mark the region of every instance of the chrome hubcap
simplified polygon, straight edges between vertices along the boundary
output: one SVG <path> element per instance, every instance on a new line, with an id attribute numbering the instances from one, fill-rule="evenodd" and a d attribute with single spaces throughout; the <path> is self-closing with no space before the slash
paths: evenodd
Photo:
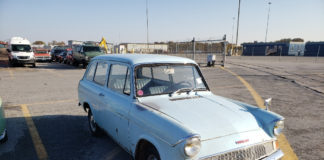
<path id="1" fill-rule="evenodd" d="M 95 131 L 96 129 L 96 125 L 92 115 L 91 113 L 90 118 L 90 126 L 92 131 Z"/>
<path id="2" fill-rule="evenodd" d="M 148 156 L 147 159 L 148 160 L 158 160 L 156 156 L 152 154 Z"/>

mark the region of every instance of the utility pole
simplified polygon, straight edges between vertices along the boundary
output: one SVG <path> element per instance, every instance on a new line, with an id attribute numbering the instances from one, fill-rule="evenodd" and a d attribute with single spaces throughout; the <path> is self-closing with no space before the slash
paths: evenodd
<path id="1" fill-rule="evenodd" d="M 238 38 L 239 25 L 240 11 L 240 6 L 241 0 L 239 0 L 238 13 L 237 22 L 237 26 L 236 39 L 236 54 L 237 52 Z"/>
<path id="2" fill-rule="evenodd" d="M 233 39 L 234 35 L 233 36 L 234 32 L 234 29 L 235 17 L 233 17 L 233 22 L 232 29 L 232 33 L 231 46 L 231 55 L 233 55 L 233 47 L 234 47 L 233 43 Z"/>
<path id="3" fill-rule="evenodd" d="M 265 38 L 265 42 L 267 42 L 268 26 L 269 22 L 270 10 L 270 8 L 271 2 L 268 2 L 269 6 L 267 20 L 266 33 Z"/>
<path id="4" fill-rule="evenodd" d="M 146 0 L 146 14 L 147 28 L 147 49 L 149 52 L 149 26 L 148 13 L 148 0 Z"/>

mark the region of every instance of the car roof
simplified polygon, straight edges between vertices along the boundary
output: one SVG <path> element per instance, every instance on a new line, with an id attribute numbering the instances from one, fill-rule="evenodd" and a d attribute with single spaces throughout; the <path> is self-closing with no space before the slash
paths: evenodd
<path id="1" fill-rule="evenodd" d="M 189 63 L 193 64 L 197 64 L 196 62 L 190 59 L 181 57 L 173 56 L 162 55 L 150 54 L 109 54 L 105 55 L 97 56 L 92 60 L 105 60 L 118 61 L 131 64 L 132 65 L 144 64 L 159 63 L 181 63 L 185 64 Z"/>

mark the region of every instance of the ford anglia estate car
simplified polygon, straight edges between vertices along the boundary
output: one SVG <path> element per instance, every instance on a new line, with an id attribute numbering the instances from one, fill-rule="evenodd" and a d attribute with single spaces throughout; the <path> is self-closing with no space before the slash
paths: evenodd
<path id="1" fill-rule="evenodd" d="M 96 137 L 103 131 L 109 135 L 124 149 L 136 159 L 155 160 L 161 159 L 165 160 L 196 159 L 208 160 L 229 159 L 280 159 L 284 153 L 279 149 L 276 136 L 280 134 L 283 128 L 283 117 L 273 112 L 230 99 L 214 95 L 210 90 L 196 62 L 189 59 L 170 56 L 142 54 L 125 54 L 121 55 L 110 55 L 98 56 L 92 59 L 83 77 L 79 83 L 78 91 L 79 103 L 88 114 L 90 132 Z"/>

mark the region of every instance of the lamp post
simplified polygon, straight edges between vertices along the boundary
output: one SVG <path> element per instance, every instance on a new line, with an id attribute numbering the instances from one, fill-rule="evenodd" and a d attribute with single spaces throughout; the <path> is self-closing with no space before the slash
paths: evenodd
<path id="1" fill-rule="evenodd" d="M 237 25 L 236 39 L 236 46 L 237 48 L 238 41 L 238 37 L 239 25 L 240 11 L 240 6 L 241 0 L 239 0 L 238 12 Z M 237 50 L 237 49 L 236 48 L 236 50 Z M 237 51 L 236 52 L 237 54 Z"/>
<path id="2" fill-rule="evenodd" d="M 267 42 L 268 26 L 269 22 L 270 10 L 270 8 L 271 2 L 268 2 L 269 7 L 268 12 L 267 20 L 266 33 L 265 38 L 265 42 Z"/>
<path id="3" fill-rule="evenodd" d="M 147 48 L 149 51 L 149 26 L 148 13 L 148 0 L 146 0 L 146 14 L 147 28 Z"/>
<path id="4" fill-rule="evenodd" d="M 231 45 L 232 46 L 231 49 L 231 55 L 233 55 L 233 46 L 234 48 L 233 44 L 233 40 L 234 34 L 233 36 L 234 32 L 234 29 L 235 17 L 233 17 L 233 23 L 232 28 L 232 32 Z"/>

